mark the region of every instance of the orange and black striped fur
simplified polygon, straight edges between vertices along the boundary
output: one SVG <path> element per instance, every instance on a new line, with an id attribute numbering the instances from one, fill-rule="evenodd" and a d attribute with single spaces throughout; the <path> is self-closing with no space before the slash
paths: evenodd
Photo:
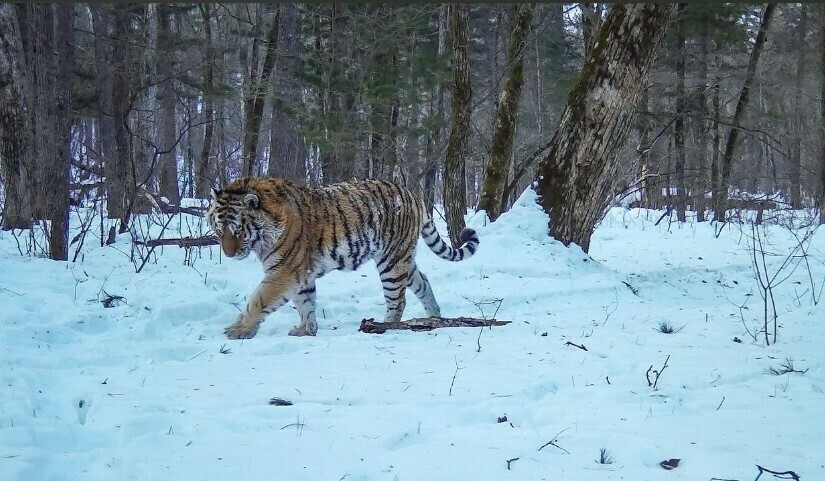
<path id="1" fill-rule="evenodd" d="M 315 280 L 333 270 L 354 270 L 371 259 L 375 261 L 382 284 L 387 307 L 385 321 L 399 321 L 406 305 L 405 289 L 410 288 L 422 303 L 428 316 L 440 316 L 440 310 L 426 276 L 417 268 L 414 257 L 419 234 L 434 253 L 445 260 L 460 261 L 473 255 L 480 243 L 475 230 L 465 229 L 461 234 L 462 246 L 453 249 L 442 240 L 426 210 L 422 199 L 403 186 L 380 180 L 341 183 L 318 188 L 306 188 L 278 179 L 240 178 L 221 190 L 212 190 L 213 200 L 207 215 L 208 221 L 220 240 L 223 251 L 228 257 L 243 258 L 253 251 L 262 263 L 265 273 L 264 279 L 249 298 L 247 306 L 238 316 L 236 321 L 225 329 L 225 334 L 232 339 L 252 338 L 266 315 L 278 309 L 290 299 L 294 302 L 300 315 L 300 323 L 289 331 L 290 336 L 315 335 L 317 330 L 315 311 Z"/>

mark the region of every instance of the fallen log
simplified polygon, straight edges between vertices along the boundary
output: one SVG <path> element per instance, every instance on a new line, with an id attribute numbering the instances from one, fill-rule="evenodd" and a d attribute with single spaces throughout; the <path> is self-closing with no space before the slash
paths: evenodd
<path id="1" fill-rule="evenodd" d="M 437 328 L 456 327 L 476 327 L 499 326 L 506 325 L 512 321 L 502 321 L 462 317 L 452 318 L 428 317 L 426 318 L 414 318 L 406 321 L 386 322 L 377 322 L 371 318 L 362 320 L 359 329 L 360 332 L 379 334 L 385 333 L 388 330 L 398 330 L 429 331 Z"/>
<path id="2" fill-rule="evenodd" d="M 188 236 L 181 238 L 167 238 L 149 239 L 144 241 L 136 240 L 134 244 L 152 247 L 170 245 L 175 245 L 182 248 L 195 247 L 202 247 L 214 245 L 218 245 L 220 240 L 215 236 L 192 237 Z"/>
<path id="3" fill-rule="evenodd" d="M 197 207 L 186 207 L 170 204 L 159 196 L 144 190 L 140 193 L 154 206 L 156 210 L 164 214 L 174 214 L 183 213 L 200 217 L 205 217 L 205 209 Z"/>

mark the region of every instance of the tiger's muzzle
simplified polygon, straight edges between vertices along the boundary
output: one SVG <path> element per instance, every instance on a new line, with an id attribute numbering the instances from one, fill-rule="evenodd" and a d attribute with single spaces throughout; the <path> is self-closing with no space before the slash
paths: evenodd
<path id="1" fill-rule="evenodd" d="M 231 232 L 225 231 L 222 235 L 220 239 L 220 243 L 223 251 L 226 256 L 231 258 L 236 256 L 241 251 L 243 247 L 241 238 L 232 234 Z"/>

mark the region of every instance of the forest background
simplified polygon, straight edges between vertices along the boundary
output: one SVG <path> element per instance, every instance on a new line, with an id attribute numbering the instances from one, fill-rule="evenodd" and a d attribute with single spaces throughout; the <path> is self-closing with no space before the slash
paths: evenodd
<path id="1" fill-rule="evenodd" d="M 624 20 L 655 11 L 615 4 L 21 4 L 0 4 L 0 176 L 2 180 L 2 230 L 41 229 L 49 245 L 28 245 L 29 252 L 63 260 L 76 257 L 88 229 L 70 237 L 69 218 L 83 207 L 100 214 L 95 221 L 101 244 L 135 228 L 131 219 L 154 208 L 168 213 L 204 210 L 211 189 L 243 175 L 284 177 L 310 187 L 355 178 L 393 179 L 421 191 L 430 207 L 441 206 L 454 242 L 468 207 L 484 209 L 493 221 L 531 184 L 540 188 L 561 142 L 593 126 L 564 116 L 566 106 L 589 98 L 587 58 L 609 61 L 601 50 Z M 589 235 L 606 207 L 617 203 L 665 210 L 681 220 L 692 210 L 700 220 L 728 221 L 741 209 L 799 208 L 820 205 L 825 197 L 825 6 L 812 4 L 741 4 L 672 4 L 661 8 L 662 25 L 624 43 L 653 41 L 659 46 L 630 96 L 632 121 L 610 135 L 616 148 L 592 153 L 592 162 L 611 166 L 593 173 L 607 179 L 595 188 L 585 181 L 579 190 L 596 198 L 582 234 L 549 231 L 559 239 L 588 247 Z"/>

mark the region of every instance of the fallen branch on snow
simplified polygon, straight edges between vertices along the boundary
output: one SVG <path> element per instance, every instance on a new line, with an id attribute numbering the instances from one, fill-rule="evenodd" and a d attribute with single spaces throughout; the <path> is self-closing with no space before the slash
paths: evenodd
<path id="1" fill-rule="evenodd" d="M 509 323 L 512 321 L 502 321 L 463 317 L 451 318 L 427 317 L 429 318 L 416 318 L 405 321 L 387 322 L 377 322 L 371 318 L 362 320 L 359 329 L 360 332 L 377 334 L 381 334 L 389 330 L 398 330 L 429 331 L 437 328 L 456 327 L 474 327 L 501 326 Z"/>
<path id="2" fill-rule="evenodd" d="M 188 236 L 181 238 L 165 238 L 142 240 L 135 240 L 135 244 L 140 245 L 145 245 L 149 247 L 155 247 L 165 245 L 175 245 L 183 248 L 194 247 L 202 247 L 214 245 L 218 245 L 220 240 L 215 236 L 192 237 Z"/>

